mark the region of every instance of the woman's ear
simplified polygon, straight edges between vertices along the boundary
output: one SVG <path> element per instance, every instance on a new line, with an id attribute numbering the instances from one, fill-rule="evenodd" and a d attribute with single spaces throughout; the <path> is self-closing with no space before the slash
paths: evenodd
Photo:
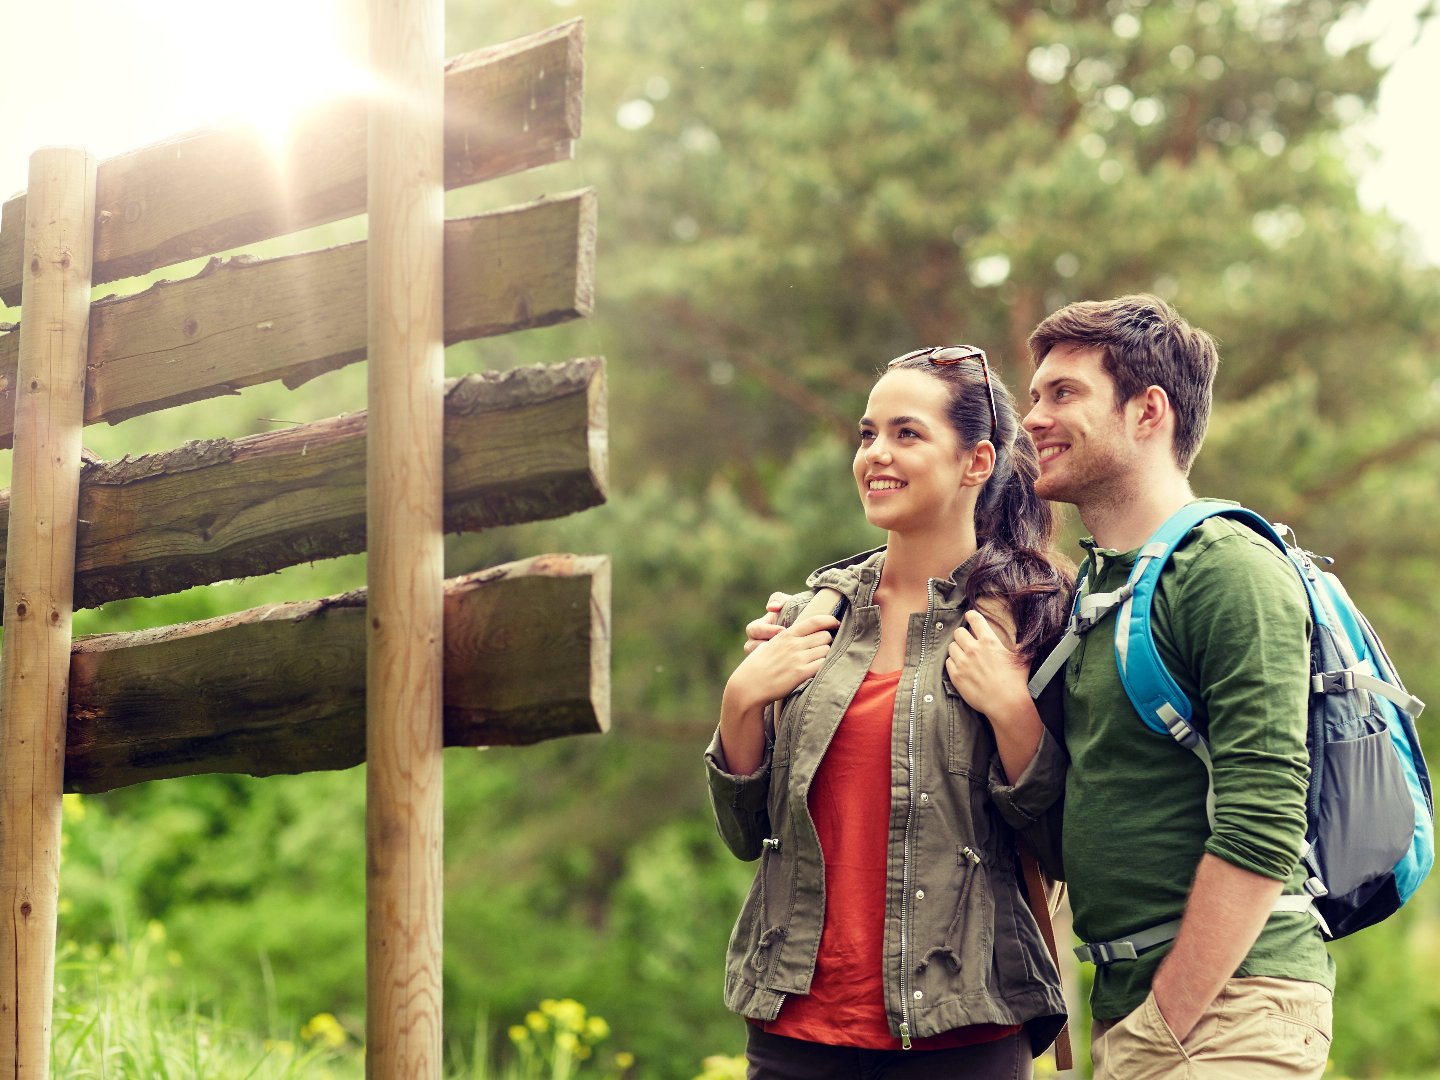
<path id="1" fill-rule="evenodd" d="M 970 451 L 970 458 L 962 476 L 962 487 L 982 487 L 988 480 L 993 472 L 996 460 L 995 446 L 987 439 L 980 442 Z"/>

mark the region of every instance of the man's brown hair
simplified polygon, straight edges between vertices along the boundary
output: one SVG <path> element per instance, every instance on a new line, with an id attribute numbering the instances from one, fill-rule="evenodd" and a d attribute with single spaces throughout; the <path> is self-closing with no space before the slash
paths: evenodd
<path id="1" fill-rule="evenodd" d="M 1211 408 L 1212 388 L 1219 357 L 1215 340 L 1207 332 L 1191 326 L 1164 299 L 1148 294 L 1133 294 L 1106 301 L 1083 301 L 1072 303 L 1043 319 L 1027 342 L 1033 365 L 1038 366 L 1056 345 L 1099 346 L 1102 354 L 1102 368 L 1115 381 L 1116 409 L 1154 384 L 1167 393 L 1175 416 L 1173 448 L 1178 467 L 1187 474 L 1204 438 Z"/>

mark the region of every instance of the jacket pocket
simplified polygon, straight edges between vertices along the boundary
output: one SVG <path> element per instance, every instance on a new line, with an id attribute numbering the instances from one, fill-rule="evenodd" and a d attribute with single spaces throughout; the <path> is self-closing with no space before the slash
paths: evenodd
<path id="1" fill-rule="evenodd" d="M 813 676 L 799 685 L 777 704 L 778 718 L 778 726 L 774 734 L 773 762 L 775 766 L 787 766 L 791 756 L 796 734 L 803 717 L 805 699 L 815 680 Z"/>
<path id="2" fill-rule="evenodd" d="M 923 981 L 926 999 L 932 1004 L 984 990 L 988 982 L 994 946 L 994 923 L 993 904 L 986 877 L 987 869 L 980 853 L 971 845 L 961 844 L 957 846 L 954 876 L 954 910 L 940 940 L 923 953 L 915 971 Z"/>
<path id="3" fill-rule="evenodd" d="M 763 839 L 760 864 L 732 933 L 727 954 L 727 975 L 750 985 L 764 985 L 774 949 L 785 936 L 785 928 L 780 922 L 772 922 L 784 908 L 783 892 L 779 886 L 783 877 L 783 863 L 779 856 L 781 841 L 776 836 Z"/>
<path id="4" fill-rule="evenodd" d="M 987 722 L 974 712 L 955 689 L 948 676 L 942 674 L 941 678 L 946 703 L 945 716 L 946 758 L 948 771 L 952 774 L 964 776 L 974 784 L 987 785 L 994 744 Z"/>

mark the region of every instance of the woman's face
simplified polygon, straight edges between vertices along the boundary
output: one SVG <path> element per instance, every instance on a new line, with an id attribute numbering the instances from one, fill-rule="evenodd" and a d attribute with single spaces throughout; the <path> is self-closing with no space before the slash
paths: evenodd
<path id="1" fill-rule="evenodd" d="M 854 461 L 854 475 L 868 522 L 892 532 L 918 531 L 952 522 L 957 514 L 973 514 L 976 481 L 966 472 L 974 453 L 963 448 L 946 414 L 950 386 L 923 371 L 903 368 L 890 371 L 873 386 L 864 416 L 859 422 L 859 443 Z"/>

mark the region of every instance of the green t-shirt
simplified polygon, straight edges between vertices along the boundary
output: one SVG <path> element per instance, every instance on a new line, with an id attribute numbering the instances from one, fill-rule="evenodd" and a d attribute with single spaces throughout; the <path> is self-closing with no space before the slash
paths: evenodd
<path id="1" fill-rule="evenodd" d="M 1304 801 L 1308 769 L 1305 741 L 1309 670 L 1307 602 L 1295 571 L 1273 545 L 1234 521 L 1212 517 L 1187 536 L 1162 573 L 1152 610 L 1153 633 L 1164 664 L 1193 703 L 1196 727 L 1208 733 L 1214 768 L 1216 823 L 1212 833 L 1205 814 L 1206 773 L 1196 754 L 1145 727 L 1126 696 L 1115 662 L 1113 612 L 1085 635 L 1066 669 L 1065 730 L 1071 765 L 1066 784 L 1063 847 L 1076 933 L 1086 942 L 1111 941 L 1181 916 L 1201 854 L 1207 852 L 1259 875 L 1288 882 L 1284 892 L 1298 893 L 1305 874 L 1298 861 L 1305 825 Z M 1236 975 L 1297 978 L 1334 987 L 1334 968 L 1316 924 L 1307 913 L 1274 913 Z M 1141 1005 L 1168 944 L 1130 960 L 1097 967 L 1091 998 L 1096 1019 L 1117 1019 Z M 1123 585 L 1138 552 L 1119 553 L 1091 547 L 1086 591 L 1104 592 Z"/>

